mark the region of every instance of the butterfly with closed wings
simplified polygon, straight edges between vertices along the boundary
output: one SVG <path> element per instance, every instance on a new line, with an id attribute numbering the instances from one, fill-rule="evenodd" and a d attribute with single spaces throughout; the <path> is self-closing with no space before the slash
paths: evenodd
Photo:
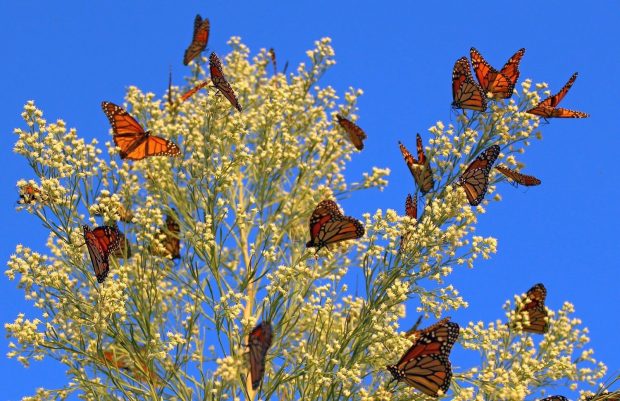
<path id="1" fill-rule="evenodd" d="M 306 247 L 310 248 L 313 247 L 317 248 L 317 252 L 325 246 L 346 240 L 360 238 L 364 235 L 365 230 L 361 222 L 352 217 L 344 216 L 335 202 L 331 200 L 323 200 L 317 205 L 310 218 L 309 226 L 311 239 L 307 242 Z"/>
<path id="2" fill-rule="evenodd" d="M 500 153 L 500 147 L 497 145 L 493 145 L 486 149 L 469 165 L 465 171 L 459 178 L 456 184 L 463 187 L 466 193 L 469 202 L 471 206 L 477 206 L 483 200 L 488 188 L 488 184 L 489 174 L 493 165 Z"/>
<path id="3" fill-rule="evenodd" d="M 397 363 L 386 367 L 396 381 L 402 381 L 430 396 L 436 397 L 447 392 L 451 382 L 452 374 L 449 356 L 452 347 L 459 335 L 459 325 L 450 321 L 446 318 L 425 329 L 416 331 L 414 335 L 414 342 Z"/>
<path id="4" fill-rule="evenodd" d="M 470 50 L 470 54 L 473 68 L 481 88 L 488 97 L 496 99 L 506 99 L 511 97 L 520 73 L 518 68 L 521 59 L 525 52 L 524 48 L 517 51 L 507 62 L 500 71 L 493 68 L 473 46 Z"/>
<path id="5" fill-rule="evenodd" d="M 270 322 L 261 322 L 250 332 L 248 344 L 249 352 L 250 374 L 252 382 L 252 387 L 255 391 L 260 385 L 264 376 L 265 366 L 265 358 L 268 350 L 272 342 L 272 328 Z"/>
<path id="6" fill-rule="evenodd" d="M 511 180 L 516 184 L 520 184 L 526 186 L 536 186 L 541 184 L 541 181 L 537 178 L 533 176 L 523 174 L 516 171 L 505 166 L 500 164 L 500 165 L 495 166 L 495 169 Z"/>
<path id="7" fill-rule="evenodd" d="M 417 215 L 418 203 L 417 194 L 412 197 L 411 194 L 408 194 L 406 199 L 405 206 L 405 211 L 406 215 L 412 219 L 416 220 L 417 225 Z M 407 243 L 408 237 L 408 233 L 400 237 L 399 253 L 403 251 L 403 246 Z"/>
<path id="8" fill-rule="evenodd" d="M 456 109 L 469 109 L 482 112 L 486 110 L 487 106 L 487 100 L 482 88 L 473 79 L 468 61 L 466 57 L 462 57 L 456 61 L 453 69 L 452 80 L 452 90 L 453 98 L 452 107 Z"/>
<path id="9" fill-rule="evenodd" d="M 210 66 L 210 76 L 213 84 L 231 104 L 234 107 L 240 112 L 242 111 L 242 108 L 238 101 L 234 91 L 224 76 L 223 72 L 223 68 L 220 60 L 216 54 L 212 52 L 209 58 Z"/>
<path id="10" fill-rule="evenodd" d="M 154 135 L 147 131 L 123 108 L 111 102 L 103 101 L 102 108 L 105 114 L 108 118 L 113 130 L 113 139 L 117 147 L 120 147 L 120 155 L 121 159 L 140 160 L 150 156 L 180 156 L 181 152 L 177 145 L 171 141 Z"/>
<path id="11" fill-rule="evenodd" d="M 547 292 L 545 287 L 542 283 L 538 283 L 528 290 L 525 296 L 521 301 L 516 310 L 516 316 L 526 313 L 528 314 L 527 324 L 521 323 L 521 330 L 524 331 L 539 334 L 543 334 L 549 331 L 548 313 L 544 304 L 546 299 Z M 515 328 L 515 324 L 510 325 Z"/>
<path id="12" fill-rule="evenodd" d="M 363 130 L 358 126 L 354 123 L 338 114 L 336 114 L 337 120 L 339 124 L 345 131 L 349 136 L 350 140 L 357 150 L 363 150 L 364 146 L 363 140 L 367 138 L 367 136 Z"/>
<path id="13" fill-rule="evenodd" d="M 118 251 L 121 245 L 121 240 L 125 238 L 116 226 L 102 226 L 92 229 L 87 225 L 83 225 L 83 234 L 98 283 L 103 283 L 109 272 L 109 256 Z"/>
<path id="14" fill-rule="evenodd" d="M 589 117 L 589 114 L 582 112 L 556 107 L 566 95 L 576 79 L 579 73 L 575 72 L 561 90 L 554 95 L 548 97 L 539 103 L 533 108 L 526 111 L 526 113 L 540 116 L 544 118 L 584 118 Z"/>

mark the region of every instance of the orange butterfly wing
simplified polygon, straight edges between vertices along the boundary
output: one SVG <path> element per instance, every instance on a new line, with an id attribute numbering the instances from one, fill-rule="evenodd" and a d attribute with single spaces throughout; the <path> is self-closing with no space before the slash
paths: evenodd
<path id="1" fill-rule="evenodd" d="M 539 334 L 543 334 L 547 332 L 549 328 L 549 324 L 547 320 L 548 314 L 544 304 L 547 293 L 546 289 L 542 283 L 538 283 L 528 290 L 528 291 L 521 307 L 517 308 L 516 314 L 520 314 L 524 312 L 528 312 L 528 318 L 529 324 L 523 325 L 522 330 L 525 331 Z"/>
<path id="2" fill-rule="evenodd" d="M 121 241 L 121 235 L 116 227 L 108 226 L 101 226 L 91 230 L 89 226 L 83 225 L 83 234 L 98 283 L 103 283 L 109 272 L 109 255 L 119 249 Z"/>
<path id="3" fill-rule="evenodd" d="M 209 58 L 210 64 L 210 74 L 213 85 L 221 92 L 236 109 L 240 112 L 243 111 L 232 88 L 228 82 L 225 78 L 223 74 L 223 70 L 222 65 L 220 60 L 214 52 L 212 52 Z"/>
<path id="4" fill-rule="evenodd" d="M 347 133 L 351 141 L 355 147 L 359 150 L 363 150 L 364 146 L 363 140 L 367 138 L 367 136 L 363 130 L 358 126 L 349 120 L 343 117 L 339 114 L 336 115 L 339 124 Z"/>
<path id="5" fill-rule="evenodd" d="M 537 178 L 533 176 L 522 174 L 507 167 L 502 165 L 497 165 L 495 168 L 501 173 L 512 180 L 516 183 L 526 186 L 536 186 L 541 184 L 541 181 Z"/>
<path id="6" fill-rule="evenodd" d="M 469 165 L 465 171 L 459 178 L 457 184 L 463 187 L 466 193 L 470 205 L 475 206 L 479 204 L 483 200 L 488 188 L 488 177 L 493 164 L 499 155 L 500 151 L 500 147 L 497 145 L 493 145 L 486 149 Z"/>
<path id="7" fill-rule="evenodd" d="M 350 239 L 356 239 L 364 236 L 365 230 L 361 222 L 351 217 L 345 216 L 342 214 L 336 203 L 330 200 L 324 200 L 317 205 L 310 218 L 309 227 L 311 238 L 306 245 L 307 248 L 316 247 L 318 252 L 321 248 L 331 244 Z"/>
<path id="8" fill-rule="evenodd" d="M 458 337 L 460 328 L 457 323 L 449 322 L 447 317 L 433 326 L 415 332 L 415 342 L 404 354 L 396 365 L 390 365 L 386 367 L 397 381 L 403 381 L 430 396 L 437 397 L 440 391 L 444 394 L 448 391 L 452 376 L 451 365 L 449 359 L 449 354 L 453 345 Z"/>
<path id="9" fill-rule="evenodd" d="M 414 158 L 405 146 L 405 145 L 399 142 L 399 147 L 406 163 L 414 179 L 422 194 L 426 194 L 433 189 L 434 185 L 433 173 L 430 167 L 430 162 L 428 162 L 424 153 L 421 136 L 417 133 L 416 140 L 416 144 L 418 157 L 418 161 Z"/>
<path id="10" fill-rule="evenodd" d="M 584 118 L 589 117 L 589 114 L 583 112 L 560 108 L 556 107 L 566 95 L 578 76 L 578 72 L 575 72 L 561 90 L 554 95 L 550 96 L 542 101 L 535 107 L 526 111 L 526 113 L 540 116 L 546 118 Z"/>
<path id="11" fill-rule="evenodd" d="M 516 52 L 508 61 L 504 66 L 501 71 L 498 71 L 488 64 L 488 63 L 476 49 L 472 47 L 470 53 L 473 67 L 479 83 L 485 94 L 492 98 L 505 99 L 511 97 L 520 73 L 518 67 L 521 59 L 525 52 L 523 48 Z"/>
<path id="12" fill-rule="evenodd" d="M 182 103 L 183 102 L 190 98 L 192 96 L 201 89 L 208 85 L 208 81 L 203 81 L 191 89 L 181 95 L 180 99 Z"/>
<path id="13" fill-rule="evenodd" d="M 177 145 L 170 141 L 161 137 L 153 136 L 148 132 L 145 132 L 142 126 L 128 113 L 121 107 L 110 102 L 103 101 L 102 108 L 105 114 L 108 118 L 114 133 L 113 138 L 116 145 L 121 149 L 120 153 L 121 159 L 140 160 L 149 156 L 180 156 L 180 150 Z"/>
<path id="14" fill-rule="evenodd" d="M 186 65 L 200 54 L 206 48 L 208 41 L 210 28 L 210 24 L 208 18 L 203 21 L 200 15 L 196 15 L 194 23 L 194 29 L 192 41 L 188 48 L 186 50 L 184 54 L 183 64 Z"/>
<path id="15" fill-rule="evenodd" d="M 487 107 L 486 97 L 483 93 L 482 88 L 473 80 L 470 69 L 469 63 L 465 57 L 461 57 L 454 65 L 452 78 L 453 108 L 469 109 L 479 111 L 485 111 Z"/>

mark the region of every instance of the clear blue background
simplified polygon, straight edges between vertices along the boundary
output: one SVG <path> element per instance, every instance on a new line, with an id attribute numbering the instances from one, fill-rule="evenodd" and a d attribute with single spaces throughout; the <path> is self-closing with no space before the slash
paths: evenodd
<path id="1" fill-rule="evenodd" d="M 620 352 L 616 343 L 620 312 L 618 249 L 619 189 L 616 167 L 620 138 L 618 123 L 620 4 L 616 1 L 581 2 L 571 1 L 477 2 L 244 1 L 176 2 L 143 0 L 95 2 L 0 1 L 2 107 L 0 111 L 0 155 L 3 165 L 0 199 L 4 228 L 1 232 L 0 260 L 6 261 L 18 242 L 42 250 L 47 235 L 34 217 L 13 211 L 17 197 L 15 182 L 20 178 L 34 178 L 23 159 L 12 153 L 14 127 L 25 127 L 19 115 L 26 100 L 34 99 L 49 122 L 61 117 L 82 136 L 107 141 L 109 125 L 99 107 L 102 99 L 121 103 L 128 84 L 161 94 L 166 90 L 169 65 L 173 66 L 174 82 L 179 85 L 190 70 L 181 64 L 184 48 L 189 44 L 195 13 L 212 20 L 209 47 L 221 54 L 229 52 L 225 43 L 231 35 L 239 35 L 255 54 L 260 48 L 275 47 L 281 68 L 288 59 L 291 69 L 306 58 L 305 53 L 322 36 L 332 37 L 337 63 L 322 83 L 334 86 L 341 95 L 350 85 L 366 91 L 360 100 L 359 123 L 369 135 L 364 152 L 355 155 L 348 177 L 356 180 L 362 170 L 374 165 L 392 168 L 391 185 L 383 192 L 376 191 L 342 201 L 346 213 L 355 216 L 381 208 L 403 209 L 405 193 L 413 190 L 413 181 L 398 151 L 397 139 L 413 145 L 415 132 L 423 133 L 438 120 L 450 121 L 451 71 L 454 61 L 475 45 L 493 66 L 500 67 L 519 47 L 528 48 L 521 65 L 522 77 L 546 82 L 557 92 L 575 70 L 580 76 L 562 106 L 592 113 L 586 120 L 555 120 L 543 127 L 544 141 L 535 143 L 521 159 L 528 165 L 526 171 L 543 179 L 541 187 L 515 189 L 505 184 L 500 189 L 505 201 L 492 203 L 478 225 L 478 235 L 495 235 L 499 240 L 499 252 L 492 260 L 478 263 L 476 270 L 458 270 L 452 278 L 471 307 L 453 315 L 458 322 L 503 319 L 502 302 L 540 281 L 548 287 L 548 306 L 557 309 L 567 299 L 576 305 L 576 313 L 590 329 L 595 356 L 608 364 L 611 373 L 620 371 Z M 34 364 L 26 371 L 17 361 L 0 358 L 0 393 L 4 399 L 18 399 L 41 386 L 53 388 L 64 382 L 64 368 L 53 360 Z M 0 276 L 0 322 L 12 321 L 18 312 L 34 312 L 14 283 Z M 469 362 L 452 359 L 457 366 L 477 361 L 477 355 L 457 350 Z M 0 354 L 7 354 L 7 339 L 0 340 Z M 412 324 L 416 317 L 414 312 L 403 325 Z"/>

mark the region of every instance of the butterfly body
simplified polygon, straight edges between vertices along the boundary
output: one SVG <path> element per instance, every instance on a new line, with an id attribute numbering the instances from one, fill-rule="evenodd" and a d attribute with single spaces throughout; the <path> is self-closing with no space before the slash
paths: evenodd
<path id="1" fill-rule="evenodd" d="M 486 95 L 483 93 L 483 89 L 474 81 L 471 72 L 468 61 L 464 56 L 456 61 L 453 69 L 452 80 L 452 90 L 453 98 L 452 107 L 456 109 L 469 109 L 477 111 L 485 111 L 487 107 Z"/>
<path id="2" fill-rule="evenodd" d="M 311 239 L 307 242 L 306 247 L 316 247 L 318 252 L 321 248 L 331 244 L 350 239 L 356 239 L 362 237 L 365 232 L 362 223 L 352 217 L 344 216 L 335 202 L 328 200 L 324 200 L 317 205 L 310 218 L 309 228 Z"/>
<path id="3" fill-rule="evenodd" d="M 465 171 L 459 178 L 457 184 L 463 187 L 466 193 L 470 205 L 475 206 L 481 203 L 488 189 L 488 179 L 490 171 L 500 152 L 500 147 L 497 145 L 493 145 L 486 149 L 469 165 Z"/>
<path id="4" fill-rule="evenodd" d="M 473 46 L 470 51 L 473 68 L 481 88 L 484 94 L 491 98 L 498 99 L 506 99 L 512 96 L 516 83 L 520 74 L 518 67 L 521 59 L 525 52 L 524 48 L 517 51 L 507 62 L 500 71 L 493 68 Z"/>
<path id="5" fill-rule="evenodd" d="M 121 240 L 125 238 L 115 226 L 101 226 L 91 230 L 89 226 L 83 225 L 83 234 L 98 283 L 103 283 L 109 272 L 109 256 L 119 250 L 121 245 Z"/>
<path id="6" fill-rule="evenodd" d="M 181 155 L 179 147 L 171 141 L 157 136 L 151 135 L 150 131 L 146 131 L 128 112 L 121 107 L 105 100 L 102 104 L 102 108 L 112 127 L 113 131 L 113 139 L 117 147 L 119 147 L 121 159 L 136 160 L 141 160 L 146 157 L 155 156 L 177 156 Z"/>
<path id="7" fill-rule="evenodd" d="M 390 365 L 386 367 L 396 381 L 403 381 L 421 391 L 425 394 L 434 397 L 438 397 L 440 392 L 445 394 L 449 387 L 452 376 L 449 354 L 453 345 L 458 337 L 460 328 L 457 323 L 450 322 L 448 317 L 423 330 L 415 331 L 415 339 L 413 344 L 395 365 Z"/>

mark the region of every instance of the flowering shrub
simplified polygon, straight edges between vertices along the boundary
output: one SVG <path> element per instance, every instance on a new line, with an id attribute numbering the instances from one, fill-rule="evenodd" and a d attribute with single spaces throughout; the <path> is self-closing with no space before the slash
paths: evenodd
<path id="1" fill-rule="evenodd" d="M 19 244 L 5 271 L 41 312 L 36 319 L 20 315 L 5 327 L 12 340 L 10 356 L 25 365 L 48 356 L 66 366 L 69 383 L 60 390 L 39 390 L 31 399 L 63 399 L 76 392 L 84 399 L 256 399 L 248 376 L 247 335 L 259 321 L 270 320 L 274 328 L 273 346 L 269 349 L 260 399 L 295 400 L 406 400 L 428 398 L 412 387 L 391 384 L 385 365 L 394 363 L 412 343 L 400 330 L 399 320 L 409 313 L 436 317 L 468 305 L 449 281 L 454 268 L 474 266 L 477 258 L 490 258 L 497 248 L 497 239 L 474 235 L 476 222 L 487 201 L 471 209 L 463 191 L 454 185 L 463 169 L 485 148 L 497 142 L 502 148 L 501 163 L 520 167 L 517 157 L 537 135 L 539 118 L 522 112 L 537 103 L 543 86 L 524 81 L 519 92 L 506 103 L 492 103 L 488 112 L 458 116 L 454 125 L 435 124 L 427 150 L 437 187 L 427 195 L 417 221 L 389 209 L 364 214 L 365 237 L 315 251 L 306 249 L 309 215 L 320 200 L 356 197 L 359 190 L 386 187 L 390 169 L 374 167 L 351 184 L 343 174 L 355 150 L 335 123 L 336 112 L 354 116 L 356 99 L 363 91 L 350 88 L 341 101 L 334 88 L 319 86 L 321 76 L 335 61 L 329 38 L 320 40 L 292 75 L 271 74 L 267 50 L 250 59 L 249 50 L 237 37 L 231 39 L 232 52 L 225 58 L 225 71 L 245 111 L 236 113 L 225 98 L 211 90 L 198 92 L 187 103 L 169 102 L 130 86 L 126 98 L 129 112 L 152 131 L 181 145 L 183 158 L 153 157 L 134 162 L 119 162 L 118 149 L 107 140 L 105 153 L 95 140 L 88 144 L 61 120 L 49 124 L 32 101 L 27 103 L 23 113 L 26 129 L 16 129 L 15 151 L 28 161 L 37 179 L 17 182 L 21 192 L 27 184 L 37 192 L 18 208 L 36 216 L 50 232 L 46 256 Z M 600 381 L 607 371 L 587 347 L 587 331 L 573 315 L 573 306 L 569 303 L 549 314 L 550 331 L 543 338 L 511 330 L 503 318 L 491 323 L 461 323 L 460 346 L 480 353 L 481 366 L 456 372 L 449 392 L 454 400 L 521 400 L 552 385 L 567 384 L 574 390 Z M 99 225 L 117 223 L 130 242 L 132 257 L 111 259 L 110 275 L 102 285 L 96 283 L 81 229 L 82 224 Z M 180 225 L 181 257 L 177 262 L 164 253 L 162 228 L 167 214 L 175 214 Z M 488 198 L 501 199 L 494 184 L 506 178 L 492 171 Z M 202 63 L 197 63 L 189 88 L 205 77 Z M 354 277 L 364 284 L 359 292 L 348 288 Z M 416 310 L 405 310 L 406 300 L 420 300 Z M 514 305 L 507 304 L 505 316 L 514 321 Z M 172 87 L 172 98 L 178 98 L 181 89 Z M 399 252 L 401 236 L 408 238 Z"/>

